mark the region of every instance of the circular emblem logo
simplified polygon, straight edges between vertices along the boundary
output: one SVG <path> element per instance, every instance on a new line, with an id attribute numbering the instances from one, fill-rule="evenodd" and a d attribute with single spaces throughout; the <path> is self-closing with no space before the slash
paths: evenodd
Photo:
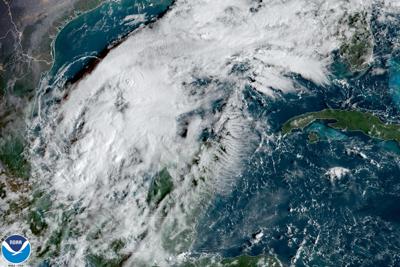
<path id="1" fill-rule="evenodd" d="M 31 246 L 29 241 L 24 237 L 20 235 L 11 235 L 6 238 L 3 242 L 1 248 L 3 258 L 9 263 L 12 264 L 20 264 L 24 262 L 30 257 L 31 251 Z"/>

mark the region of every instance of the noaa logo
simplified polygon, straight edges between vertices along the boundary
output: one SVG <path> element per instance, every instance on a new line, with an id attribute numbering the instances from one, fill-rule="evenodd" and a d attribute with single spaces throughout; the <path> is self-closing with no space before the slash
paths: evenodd
<path id="1" fill-rule="evenodd" d="M 1 248 L 3 258 L 9 263 L 12 264 L 20 264 L 24 262 L 30 257 L 31 251 L 31 246 L 29 241 L 24 237 L 20 235 L 11 235 L 6 238 L 3 242 Z"/>

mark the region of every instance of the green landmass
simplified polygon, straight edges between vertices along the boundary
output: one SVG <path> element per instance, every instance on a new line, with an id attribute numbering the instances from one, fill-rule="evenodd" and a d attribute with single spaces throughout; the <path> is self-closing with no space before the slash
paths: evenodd
<path id="1" fill-rule="evenodd" d="M 6 91 L 6 83 L 0 71 L 0 94 L 1 96 L 5 95 Z"/>
<path id="2" fill-rule="evenodd" d="M 212 256 L 207 256 L 199 258 L 194 258 L 190 259 L 183 263 L 176 265 L 170 265 L 176 267 L 277 267 L 282 266 L 280 262 L 274 257 L 269 255 L 250 256 L 245 254 L 237 257 L 229 258 L 224 258 Z M 95 255 L 88 255 L 86 261 L 87 259 L 87 266 L 94 267 L 116 267 L 122 265 L 120 264 L 127 260 L 127 256 L 116 259 L 106 259 L 103 257 Z M 134 266 L 141 267 L 159 267 L 159 265 L 150 265 L 147 263 L 137 261 Z"/>
<path id="3" fill-rule="evenodd" d="M 6 187 L 5 183 L 1 182 L 0 183 L 0 198 L 3 199 L 7 196 Z"/>
<path id="4" fill-rule="evenodd" d="M 354 110 L 325 109 L 325 110 L 303 114 L 292 118 L 285 122 L 282 128 L 282 133 L 287 134 L 296 129 L 302 130 L 312 123 L 317 120 L 332 120 L 335 122 L 330 122 L 328 125 L 333 128 L 348 131 L 360 131 L 373 138 L 385 140 L 392 140 L 400 142 L 400 125 L 396 124 L 389 124 L 382 121 L 378 117 L 371 113 Z"/>
<path id="5" fill-rule="evenodd" d="M 308 138 L 309 142 L 311 143 L 315 143 L 319 141 L 319 137 L 317 133 L 313 131 L 309 133 Z"/>
<path id="6" fill-rule="evenodd" d="M 165 168 L 159 172 L 155 177 L 150 187 L 150 189 L 147 197 L 147 201 L 150 205 L 157 206 L 173 189 L 173 181 L 171 176 L 166 168 Z"/>
<path id="7" fill-rule="evenodd" d="M 49 238 L 43 242 L 40 246 L 37 247 L 36 252 L 37 257 L 44 259 L 51 262 L 51 259 L 57 257 L 62 253 L 61 249 L 63 240 L 66 240 L 70 237 L 76 237 L 82 235 L 81 229 L 77 229 L 77 224 L 71 224 L 72 217 L 76 212 L 76 210 L 72 208 L 73 209 L 65 209 L 61 215 L 57 227 L 52 226 L 48 228 L 46 222 L 43 218 L 39 218 L 39 223 L 42 225 L 38 225 L 39 234 L 45 231 L 48 233 Z M 40 207 L 42 212 L 46 212 L 48 208 L 50 208 L 51 203 L 47 202 L 50 200 L 49 196 L 45 196 L 41 199 L 42 203 L 37 203 Z M 62 209 L 66 207 L 58 207 Z M 32 221 L 32 215 L 30 215 Z M 32 224 L 30 226 L 32 229 Z"/>
<path id="8" fill-rule="evenodd" d="M 28 178 L 29 174 L 29 165 L 27 161 L 24 156 L 24 149 L 25 147 L 23 139 L 20 137 L 10 138 L 1 140 L 0 145 L 0 160 L 4 165 L 9 175 L 18 177 L 23 178 Z"/>
<path id="9" fill-rule="evenodd" d="M 74 3 L 74 10 L 81 13 L 84 12 L 86 12 L 93 9 L 97 7 L 105 1 L 103 0 L 80 0 Z"/>
<path id="10" fill-rule="evenodd" d="M 86 266 L 89 267 L 118 267 L 122 266 L 124 261 L 126 261 L 127 257 L 123 257 L 112 259 L 108 259 L 102 256 L 98 255 L 88 255 L 86 258 Z"/>
<path id="11" fill-rule="evenodd" d="M 51 206 L 51 202 L 50 195 L 46 194 L 42 192 L 35 192 L 33 195 L 32 207 L 29 213 L 28 217 L 28 221 L 30 228 L 31 232 L 35 235 L 39 235 L 40 234 L 45 230 L 46 230 L 48 225 L 47 224 L 44 216 L 49 210 Z"/>
<path id="12" fill-rule="evenodd" d="M 14 85 L 13 92 L 14 95 L 23 98 L 21 97 L 27 96 L 31 96 L 34 90 L 34 86 L 31 81 L 33 80 L 31 79 L 33 78 L 28 76 L 28 79 L 19 80 L 16 81 Z M 30 81 L 29 78 L 30 78 L 31 78 Z"/>
<path id="13" fill-rule="evenodd" d="M 276 258 L 272 256 L 265 255 L 253 256 L 245 255 L 245 254 L 237 257 L 221 259 L 215 259 L 215 257 L 207 257 L 193 260 L 193 261 L 181 264 L 180 267 L 259 267 L 276 267 L 281 266 L 280 262 Z"/>
<path id="14" fill-rule="evenodd" d="M 28 178 L 30 170 L 29 163 L 25 158 L 23 153 L 25 144 L 25 129 L 24 118 L 29 111 L 30 105 L 37 85 L 42 73 L 51 67 L 52 59 L 52 40 L 62 26 L 72 19 L 78 16 L 79 14 L 95 8 L 105 2 L 104 0 L 75 0 L 72 6 L 54 15 L 54 19 L 48 24 L 44 24 L 42 17 L 38 12 L 31 14 L 34 17 L 32 22 L 25 23 L 24 21 L 19 20 L 19 17 L 24 18 L 29 11 L 28 7 L 33 3 L 26 2 L 27 9 L 22 11 L 21 15 L 16 17 L 16 23 L 22 33 L 20 37 L 12 41 L 9 40 L 12 44 L 3 47 L 2 56 L 0 59 L 0 94 L 1 98 L 0 135 L 0 163 L 5 169 L 5 174 L 11 177 Z M 38 5 L 42 10 L 42 14 L 46 14 L 57 7 L 44 1 Z M 37 42 L 33 42 L 31 37 L 42 30 L 46 32 Z M 20 132 L 22 136 L 16 137 L 13 136 L 16 131 Z M 4 191 L 6 187 L 3 186 L 0 192 Z M 37 214 L 32 216 L 37 219 Z"/>
<path id="15" fill-rule="evenodd" d="M 359 12 L 361 13 L 356 13 L 347 17 L 347 22 L 349 29 L 352 33 L 351 37 L 343 42 L 339 50 L 339 54 L 351 72 L 355 72 L 360 71 L 366 67 L 371 56 L 373 47 L 373 39 L 368 20 L 367 12 Z"/>
<path id="16" fill-rule="evenodd" d="M 129 254 L 123 254 L 119 253 L 121 249 L 125 246 L 125 242 L 121 240 L 117 239 L 112 242 L 110 246 L 111 251 L 114 252 L 116 256 L 112 257 L 113 258 L 108 258 L 103 255 L 107 253 L 105 253 L 100 255 L 98 254 L 88 254 L 86 257 L 86 265 L 84 266 L 91 267 L 118 267 L 123 266 L 123 263 L 129 258 Z M 109 250 L 108 253 L 110 252 Z"/>

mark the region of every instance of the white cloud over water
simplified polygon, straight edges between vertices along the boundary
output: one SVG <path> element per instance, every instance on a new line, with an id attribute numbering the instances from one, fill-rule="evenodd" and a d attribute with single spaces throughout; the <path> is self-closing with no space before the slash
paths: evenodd
<path id="1" fill-rule="evenodd" d="M 70 220 L 77 234 L 66 236 L 61 246 L 64 251 L 57 260 L 60 265 L 83 266 L 87 252 L 95 253 L 107 250 L 108 244 L 117 239 L 123 239 L 125 245 L 121 253 L 128 255 L 127 266 L 139 258 L 168 267 L 178 254 L 188 250 L 194 237 L 195 216 L 200 216 L 202 210 L 215 193 L 224 193 L 234 182 L 235 175 L 239 175 L 241 164 L 251 152 L 255 137 L 254 128 L 257 124 L 247 112 L 242 90 L 248 85 L 270 97 L 276 97 L 276 92 L 295 92 L 299 86 L 292 77 L 294 73 L 321 85 L 329 83 L 329 67 L 331 53 L 340 46 L 339 28 L 346 27 L 339 22 L 347 15 L 362 10 L 370 10 L 369 1 L 311 1 L 307 0 L 267 1 L 233 0 L 229 1 L 201 0 L 195 1 L 181 0 L 176 2 L 169 13 L 150 27 L 140 29 L 107 55 L 94 71 L 70 88 L 65 89 L 68 93 L 60 104 L 49 108 L 49 115 L 41 117 L 42 136 L 34 141 L 33 149 L 42 146 L 45 151 L 44 156 L 33 156 L 35 176 L 42 186 L 53 193 L 53 213 L 48 217 L 53 229 L 60 227 L 58 211 L 62 205 L 66 210 L 75 210 Z M 163 168 L 167 168 L 174 180 L 174 189 L 157 210 L 148 207 L 146 200 L 152 177 Z M 79 244 L 79 249 L 68 248 L 67 244 Z M 96 232 L 100 232 L 98 240 L 89 236 Z M 201 141 L 205 133 L 211 135 L 207 141 Z M 199 186 L 193 186 L 193 180 L 199 181 Z M 111 251 L 105 257 L 115 257 Z M 239 65 L 242 71 L 234 71 Z"/>

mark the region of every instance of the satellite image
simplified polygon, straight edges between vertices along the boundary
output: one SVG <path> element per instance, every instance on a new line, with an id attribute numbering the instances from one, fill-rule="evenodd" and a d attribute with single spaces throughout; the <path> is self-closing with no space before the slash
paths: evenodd
<path id="1" fill-rule="evenodd" d="M 0 0 L 0 200 L 1 266 L 58 267 L 222 267 L 357 266 L 373 267 L 400 266 L 400 0 Z"/>

